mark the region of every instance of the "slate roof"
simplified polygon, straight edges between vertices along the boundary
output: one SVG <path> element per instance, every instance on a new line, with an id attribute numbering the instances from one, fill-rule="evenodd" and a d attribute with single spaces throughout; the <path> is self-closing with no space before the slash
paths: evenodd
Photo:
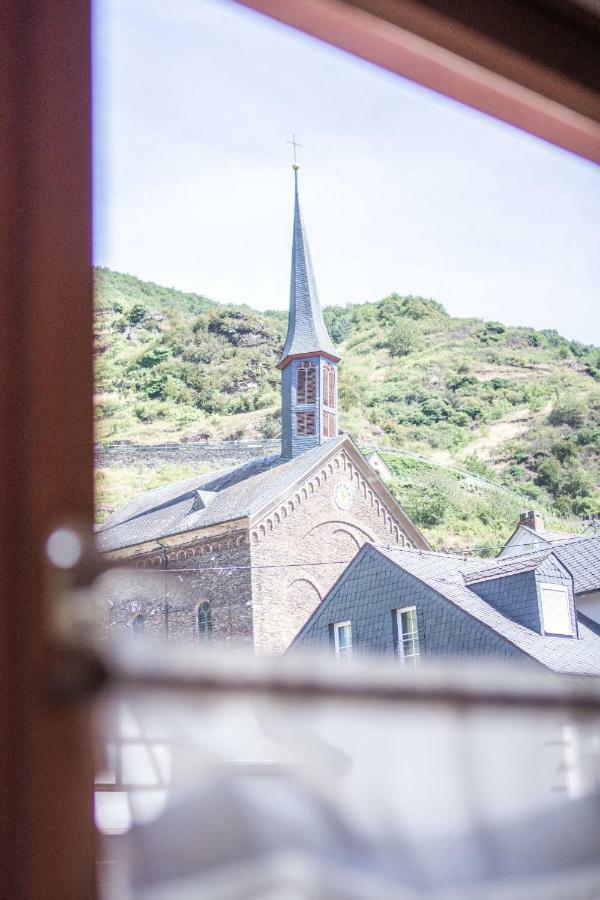
<path id="1" fill-rule="evenodd" d="M 321 351 L 338 360 L 340 359 L 327 332 L 318 296 L 307 238 L 298 196 L 298 172 L 295 168 L 295 191 L 293 237 L 288 331 L 285 344 L 279 362 L 280 366 L 289 356 L 304 355 Z"/>
<path id="2" fill-rule="evenodd" d="M 575 594 L 578 594 L 600 589 L 600 535 L 595 536 L 571 536 L 571 539 L 554 546 L 553 553 L 569 571 L 573 577 Z"/>
<path id="3" fill-rule="evenodd" d="M 197 476 L 142 493 L 112 514 L 97 530 L 97 541 L 100 551 L 105 552 L 130 546 L 252 515 L 289 488 L 304 474 L 348 439 L 346 435 L 341 435 L 321 446 L 307 451 L 290 461 L 276 454 L 255 459 L 235 467 Z M 201 498 L 203 508 L 198 508 L 198 491 L 202 491 Z"/>
<path id="4" fill-rule="evenodd" d="M 513 557 L 495 559 L 484 564 L 480 559 L 478 569 L 472 572 L 466 572 L 464 579 L 466 584 L 473 584 L 522 573 L 536 569 L 539 564 L 551 554 L 552 550 L 546 550 L 533 553 L 517 555 Z"/>
<path id="5" fill-rule="evenodd" d="M 587 625 L 585 619 L 578 616 L 579 639 L 545 636 L 515 622 L 500 612 L 470 589 L 464 580 L 483 569 L 481 559 L 469 559 L 454 555 L 411 550 L 374 547 L 368 543 L 362 552 L 375 551 L 431 588 L 437 593 L 492 630 L 533 659 L 554 671 L 573 674 L 600 674 L 600 641 L 593 628 Z M 543 559 L 550 554 L 535 554 Z M 360 555 L 350 565 L 356 565 Z"/>

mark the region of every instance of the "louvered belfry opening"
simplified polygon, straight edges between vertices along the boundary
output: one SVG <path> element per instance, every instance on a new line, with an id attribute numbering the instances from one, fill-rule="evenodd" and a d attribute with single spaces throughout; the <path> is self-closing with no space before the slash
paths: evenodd
<path id="1" fill-rule="evenodd" d="M 309 361 L 305 361 L 298 366 L 297 373 L 297 377 L 296 400 L 297 404 L 312 404 L 316 402 L 317 384 L 315 363 Z"/>
<path id="2" fill-rule="evenodd" d="M 334 409 L 336 408 L 336 379 L 334 367 L 330 363 L 326 363 L 323 369 L 323 401 L 324 405 Z"/>

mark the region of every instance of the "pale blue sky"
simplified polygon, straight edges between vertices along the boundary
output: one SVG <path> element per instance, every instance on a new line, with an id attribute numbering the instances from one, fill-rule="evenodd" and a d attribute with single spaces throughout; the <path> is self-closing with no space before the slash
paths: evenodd
<path id="1" fill-rule="evenodd" d="M 94 135 L 95 163 L 95 263 L 163 284 L 261 308 L 287 308 L 292 207 L 291 147 L 284 141 L 295 131 L 301 144 L 301 195 L 321 299 L 324 304 L 375 300 L 394 291 L 435 297 L 454 314 L 557 329 L 567 336 L 600 344 L 600 168 L 225 0 L 95 0 Z"/>

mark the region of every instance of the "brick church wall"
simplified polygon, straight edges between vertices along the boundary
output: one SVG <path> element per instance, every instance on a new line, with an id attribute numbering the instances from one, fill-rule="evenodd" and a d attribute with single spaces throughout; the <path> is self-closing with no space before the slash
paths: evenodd
<path id="1" fill-rule="evenodd" d="M 410 546 L 409 539 L 381 501 L 382 489 L 375 475 L 364 478 L 365 467 L 357 466 L 343 450 L 332 459 L 327 460 L 313 476 L 297 486 L 295 492 L 251 529 L 250 544 L 253 571 L 254 642 L 258 651 L 283 652 L 358 551 L 366 541 L 379 542 L 389 545 Z M 336 490 L 340 484 L 351 489 L 351 504 L 349 509 L 341 508 L 336 499 Z"/>
<path id="2" fill-rule="evenodd" d="M 123 562 L 132 569 L 116 571 L 106 579 L 102 599 L 102 623 L 104 632 L 130 634 L 132 621 L 137 614 L 144 617 L 144 635 L 178 641 L 193 642 L 198 640 L 197 609 L 200 602 L 209 601 L 211 609 L 213 641 L 231 644 L 247 644 L 252 642 L 252 590 L 247 529 L 239 529 L 223 535 L 210 536 L 182 545 L 141 554 Z"/>

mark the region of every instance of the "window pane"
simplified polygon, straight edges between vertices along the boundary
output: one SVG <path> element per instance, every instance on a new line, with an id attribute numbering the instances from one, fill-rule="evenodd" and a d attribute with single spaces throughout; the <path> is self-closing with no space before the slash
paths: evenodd
<path id="1" fill-rule="evenodd" d="M 570 615 L 570 605 L 568 589 L 559 585 L 541 584 L 540 589 L 544 632 L 562 635 L 573 635 L 573 630 Z"/>

